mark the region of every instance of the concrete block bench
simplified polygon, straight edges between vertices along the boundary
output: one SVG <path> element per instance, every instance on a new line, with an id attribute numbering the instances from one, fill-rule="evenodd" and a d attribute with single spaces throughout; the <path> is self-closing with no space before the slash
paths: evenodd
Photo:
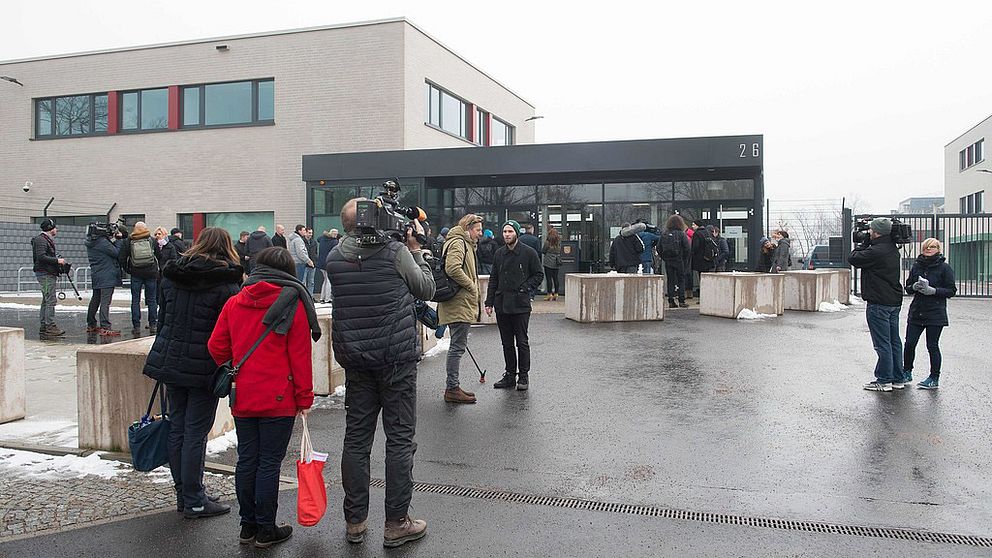
<path id="1" fill-rule="evenodd" d="M 565 318 L 584 323 L 663 320 L 667 301 L 665 290 L 664 275 L 609 274 L 571 273 L 565 275 Z"/>
<path id="2" fill-rule="evenodd" d="M 322 332 L 321 338 L 312 346 L 313 372 L 313 383 L 314 393 L 318 395 L 327 395 L 334 392 L 335 387 L 345 384 L 344 368 L 338 364 L 333 355 L 332 336 L 331 330 L 332 324 L 331 310 L 322 308 L 317 310 L 318 322 Z"/>
<path id="3" fill-rule="evenodd" d="M 8 422 L 25 418 L 26 408 L 25 389 L 26 385 L 25 366 L 24 332 L 23 328 L 0 327 L 0 423 Z"/>
<path id="4" fill-rule="evenodd" d="M 127 427 L 145 412 L 155 381 L 141 373 L 155 337 L 145 337 L 137 339 L 79 349 L 77 357 L 78 447 L 117 452 L 128 452 Z M 223 398 L 218 405 L 215 422 L 207 438 L 212 439 L 234 429 L 234 423 L 227 400 Z"/>
<path id="5" fill-rule="evenodd" d="M 833 303 L 835 300 L 845 304 L 849 303 L 849 294 L 850 270 L 820 269 L 822 270 L 802 270 L 781 272 L 784 278 L 785 299 L 784 306 L 786 310 L 813 311 L 818 311 L 821 302 Z"/>
<path id="6" fill-rule="evenodd" d="M 769 314 L 780 315 L 784 313 L 784 274 L 753 273 L 749 272 L 739 273 L 700 273 L 700 314 L 720 317 L 735 318 L 745 309 L 750 309 L 760 314 Z"/>

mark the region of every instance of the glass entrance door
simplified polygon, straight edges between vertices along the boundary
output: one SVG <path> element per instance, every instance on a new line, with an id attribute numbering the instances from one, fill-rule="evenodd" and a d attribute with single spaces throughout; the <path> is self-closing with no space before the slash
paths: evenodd
<path id="1" fill-rule="evenodd" d="M 539 210 L 543 240 L 549 227 L 553 227 L 558 231 L 562 241 L 569 241 L 576 242 L 578 247 L 578 271 L 583 273 L 601 271 L 603 255 L 602 208 L 601 204 L 562 204 L 560 205 L 541 205 Z"/>

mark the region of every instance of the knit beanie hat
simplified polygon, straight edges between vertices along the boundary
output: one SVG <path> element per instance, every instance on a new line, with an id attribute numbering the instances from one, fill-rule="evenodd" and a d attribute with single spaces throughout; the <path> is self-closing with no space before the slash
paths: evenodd
<path id="1" fill-rule="evenodd" d="M 56 226 L 55 221 L 49 218 L 43 220 L 40 224 L 41 230 L 47 232 L 53 230 Z"/>
<path id="2" fill-rule="evenodd" d="M 872 220 L 869 226 L 871 230 L 872 230 L 883 236 L 891 234 L 892 225 L 891 220 L 886 218 L 880 217 Z"/>
<path id="3" fill-rule="evenodd" d="M 508 225 L 512 227 L 518 236 L 520 235 L 520 231 L 521 227 L 517 221 L 511 219 L 504 222 L 501 229 Z"/>
<path id="4" fill-rule="evenodd" d="M 491 230 L 487 229 L 485 229 L 483 235 L 484 233 L 484 237 L 489 238 L 494 238 L 494 234 Z"/>

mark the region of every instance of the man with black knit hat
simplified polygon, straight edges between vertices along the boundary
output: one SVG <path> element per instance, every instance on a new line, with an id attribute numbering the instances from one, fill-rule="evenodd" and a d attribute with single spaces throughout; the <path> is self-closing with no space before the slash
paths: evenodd
<path id="1" fill-rule="evenodd" d="M 51 218 L 45 218 L 40 225 L 42 233 L 35 237 L 31 241 L 34 262 L 33 269 L 41 287 L 42 297 L 40 309 L 40 334 L 44 337 L 55 337 L 64 335 L 65 331 L 55 324 L 56 286 L 57 278 L 66 262 L 57 252 L 54 239 L 58 231 L 56 224 Z"/>
<path id="2" fill-rule="evenodd" d="M 542 283 L 544 275 L 540 258 L 535 250 L 519 241 L 520 225 L 514 220 L 507 220 L 502 227 L 504 245 L 496 251 L 484 306 L 486 313 L 491 316 L 495 308 L 505 361 L 505 372 L 503 378 L 494 384 L 494 389 L 514 388 L 518 390 L 527 390 L 529 386 L 529 374 L 531 365 L 528 332 L 531 304 L 530 292 Z"/>
<path id="3" fill-rule="evenodd" d="M 899 249 L 891 238 L 892 222 L 886 218 L 879 217 L 871 221 L 868 241 L 857 246 L 849 257 L 849 262 L 853 267 L 861 269 L 861 294 L 867 304 L 866 317 L 872 340 L 878 359 L 874 372 L 876 380 L 865 384 L 864 390 L 890 392 L 894 389 L 903 389 L 903 355 L 899 319 L 903 295 L 901 278 Z"/>

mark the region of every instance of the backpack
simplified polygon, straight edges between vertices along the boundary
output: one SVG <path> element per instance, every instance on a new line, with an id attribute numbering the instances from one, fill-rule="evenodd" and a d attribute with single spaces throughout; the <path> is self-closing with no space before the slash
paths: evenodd
<path id="1" fill-rule="evenodd" d="M 715 261 L 719 253 L 719 248 L 714 238 L 710 235 L 703 239 L 702 256 L 704 261 L 710 262 Z"/>
<path id="2" fill-rule="evenodd" d="M 435 302 L 443 302 L 451 300 L 461 289 L 461 286 L 448 275 L 445 270 L 445 264 L 447 251 L 442 248 L 442 256 L 439 258 L 432 258 L 431 263 L 431 269 L 435 284 L 435 293 L 431 300 Z M 467 258 L 467 242 L 461 239 L 465 245 L 466 255 Z"/>
<path id="3" fill-rule="evenodd" d="M 658 246 L 658 251 L 661 258 L 665 260 L 673 260 L 682 258 L 682 254 L 680 238 L 675 230 L 665 230 L 661 235 Z"/>
<path id="4" fill-rule="evenodd" d="M 136 241 L 132 240 L 130 246 L 131 266 L 136 269 L 140 269 L 149 268 L 153 266 L 157 266 L 158 262 L 151 244 L 147 239 L 143 239 Z"/>

